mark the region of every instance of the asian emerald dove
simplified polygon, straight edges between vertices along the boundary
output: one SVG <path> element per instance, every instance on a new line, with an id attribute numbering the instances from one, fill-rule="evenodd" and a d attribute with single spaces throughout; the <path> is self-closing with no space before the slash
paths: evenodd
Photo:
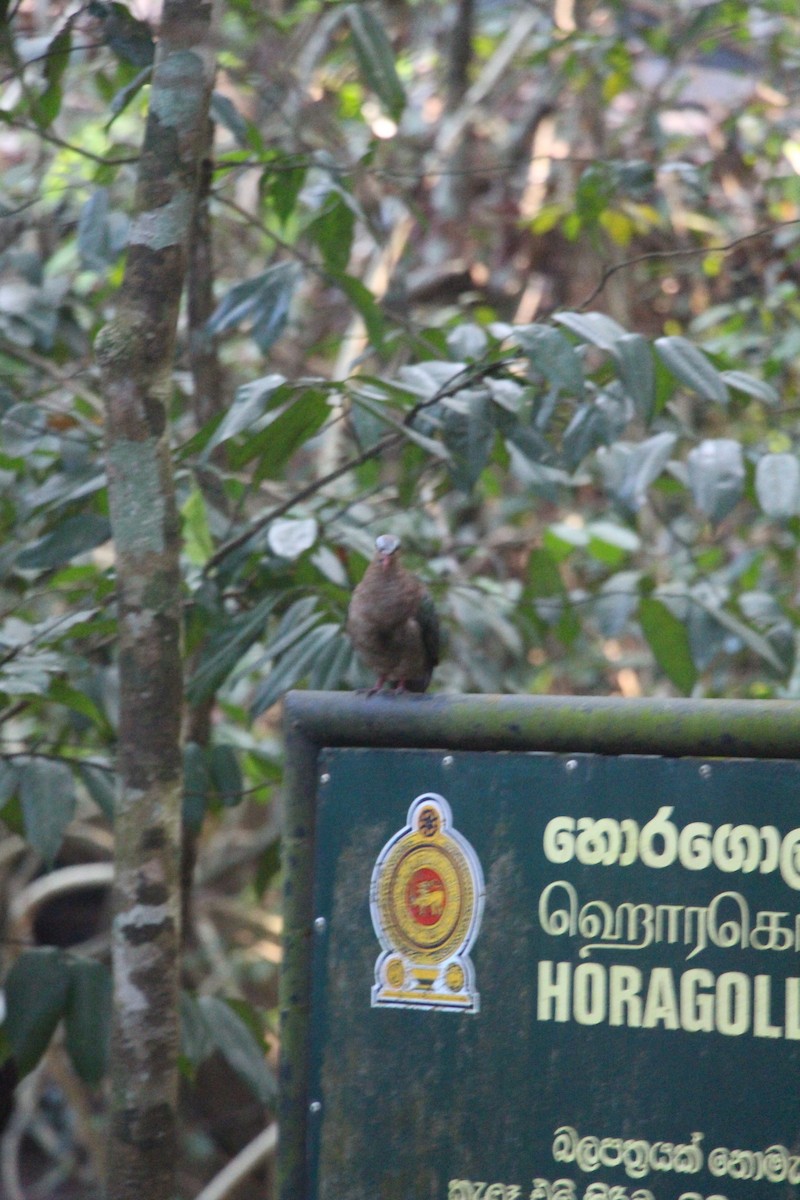
<path id="1" fill-rule="evenodd" d="M 376 538 L 376 555 L 354 592 L 349 607 L 347 630 L 357 653 L 364 663 L 378 673 L 378 680 L 369 694 L 379 691 L 387 682 L 396 691 L 425 692 L 430 682 L 433 669 L 439 661 L 439 622 L 431 597 L 420 580 L 402 566 L 399 560 L 400 541 L 391 534 L 382 534 Z"/>

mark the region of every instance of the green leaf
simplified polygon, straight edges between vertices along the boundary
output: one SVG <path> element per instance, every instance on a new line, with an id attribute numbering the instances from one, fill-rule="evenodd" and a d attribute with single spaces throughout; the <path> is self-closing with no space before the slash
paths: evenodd
<path id="1" fill-rule="evenodd" d="M 607 412 L 597 402 L 591 402 L 578 408 L 563 435 L 562 452 L 567 470 L 574 471 L 593 450 L 608 444 L 612 437 L 612 429 Z"/>
<path id="2" fill-rule="evenodd" d="M 615 499 L 632 513 L 639 510 L 646 501 L 648 488 L 659 477 L 670 458 L 677 439 L 677 435 L 665 431 L 636 444 L 619 441 L 598 449 L 597 461 L 603 475 L 606 488 Z"/>
<path id="3" fill-rule="evenodd" d="M 410 425 L 398 420 L 386 409 L 379 403 L 375 402 L 362 391 L 355 391 L 351 393 L 353 403 L 363 408 L 388 426 L 419 446 L 434 458 L 439 459 L 450 460 L 451 454 L 447 448 L 432 438 L 420 433 Z"/>
<path id="4" fill-rule="evenodd" d="M 109 194 L 106 188 L 101 187 L 96 189 L 82 207 L 78 219 L 78 250 L 82 266 L 91 270 L 102 271 L 106 270 L 112 258 L 110 251 L 109 220 L 110 207 Z"/>
<path id="5" fill-rule="evenodd" d="M 745 479 L 745 471 L 741 444 L 735 440 L 728 438 L 704 439 L 687 454 L 688 479 L 696 506 L 714 522 L 720 521 L 734 508 L 743 494 Z"/>
<path id="6" fill-rule="evenodd" d="M 455 487 L 468 494 L 476 483 L 488 461 L 495 440 L 495 428 L 490 418 L 491 399 L 485 391 L 477 389 L 468 389 L 443 402 L 443 435 L 444 443 L 451 456 L 449 468 Z"/>
<path id="7" fill-rule="evenodd" d="M 256 482 L 278 478 L 282 473 L 288 461 L 321 427 L 330 415 L 327 393 L 318 389 L 308 388 L 295 397 L 278 412 L 258 438 L 258 460 L 254 473 Z"/>
<path id="8" fill-rule="evenodd" d="M 0 811 L 17 791 L 18 783 L 18 774 L 13 762 L 7 761 L 0 759 Z"/>
<path id="9" fill-rule="evenodd" d="M 242 801 L 243 779 L 238 756 L 233 746 L 225 744 L 219 744 L 212 748 L 209 755 L 210 774 L 214 789 L 224 807 L 233 807 Z"/>
<path id="10" fill-rule="evenodd" d="M 306 179 L 307 167 L 303 164 L 291 165 L 287 163 L 284 167 L 280 162 L 266 167 L 262 179 L 262 191 L 267 195 L 280 222 L 284 225 L 295 210 L 297 200 Z"/>
<path id="11" fill-rule="evenodd" d="M 561 312 L 553 314 L 553 320 L 565 326 L 582 339 L 607 351 L 613 352 L 617 344 L 622 338 L 630 336 L 624 328 L 611 318 L 603 314 L 595 312 L 584 313 L 574 312 Z"/>
<path id="12" fill-rule="evenodd" d="M 238 662 L 247 649 L 257 640 L 262 633 L 268 617 L 280 598 L 279 593 L 267 596 L 252 610 L 228 620 L 209 638 L 201 653 L 199 661 L 187 685 L 187 695 L 191 704 L 198 704 L 218 688 Z"/>
<path id="13" fill-rule="evenodd" d="M 145 84 L 150 82 L 152 75 L 152 65 L 147 65 L 127 84 L 120 89 L 113 97 L 110 102 L 109 107 L 111 117 L 104 127 L 109 130 L 114 121 L 128 106 Z"/>
<path id="14" fill-rule="evenodd" d="M 766 662 L 781 676 L 785 676 L 791 668 L 791 662 L 782 660 L 765 637 L 728 611 L 720 607 L 714 607 L 710 605 L 703 605 L 708 613 L 721 625 L 740 639 L 745 646 L 756 654 Z"/>
<path id="15" fill-rule="evenodd" d="M 92 14 L 105 19 L 103 31 L 105 41 L 118 58 L 137 67 L 145 67 L 153 63 L 155 52 L 155 44 L 148 24 L 134 17 L 125 5 L 117 2 L 107 3 L 102 0 L 94 0 L 88 7 Z"/>
<path id="16" fill-rule="evenodd" d="M 580 358 L 574 346 L 558 331 L 549 326 L 535 324 L 514 328 L 512 336 L 527 354 L 532 367 L 558 390 L 581 399 L 584 391 L 584 375 Z"/>
<path id="17" fill-rule="evenodd" d="M 617 566 L 630 554 L 639 550 L 641 546 L 640 537 L 632 530 L 615 522 L 602 520 L 588 524 L 587 531 L 589 538 L 588 548 L 593 557 L 612 566 Z"/>
<path id="18" fill-rule="evenodd" d="M 655 342 L 655 346 L 661 358 L 675 378 L 704 398 L 726 405 L 729 399 L 728 390 L 723 377 L 700 349 L 687 339 L 679 336 L 658 338 Z"/>
<path id="19" fill-rule="evenodd" d="M 322 649 L 339 631 L 339 626 L 332 624 L 324 624 L 313 629 L 289 650 L 284 653 L 279 662 L 256 691 L 251 706 L 251 716 L 256 717 L 274 705 L 284 693 L 303 679 L 309 671 Z"/>
<path id="20" fill-rule="evenodd" d="M 113 734 L 109 721 L 105 715 L 90 696 L 74 687 L 61 678 L 53 678 L 49 690 L 49 697 L 53 702 L 63 705 L 83 717 L 105 733 Z"/>
<path id="21" fill-rule="evenodd" d="M 546 528 L 544 535 L 544 546 L 555 562 L 560 562 L 566 559 L 575 549 L 587 547 L 589 540 L 589 536 L 585 526 L 572 525 L 565 522 L 555 522 Z"/>
<path id="22" fill-rule="evenodd" d="M 185 745 L 183 752 L 183 781 L 184 785 L 183 802 L 183 821 L 188 828 L 197 831 L 202 825 L 211 788 L 211 778 L 206 750 L 196 742 L 190 742 Z"/>
<path id="23" fill-rule="evenodd" d="M 720 372 L 720 376 L 731 389 L 751 396 L 762 401 L 771 406 L 777 406 L 780 402 L 780 395 L 769 383 L 737 370 L 727 370 Z"/>
<path id="24" fill-rule="evenodd" d="M 48 866 L 52 867 L 62 843 L 64 832 L 74 815 L 76 804 L 74 783 L 71 771 L 65 763 L 46 759 L 29 759 L 18 768 L 20 777 L 19 791 L 27 840 L 42 857 Z"/>
<path id="25" fill-rule="evenodd" d="M 637 413 L 647 425 L 650 421 L 654 413 L 656 398 L 655 375 L 652 348 L 647 340 L 642 335 L 634 333 L 626 333 L 615 341 L 612 347 L 612 354 L 618 365 L 620 379 L 627 395 L 633 400 Z"/>
<path id="26" fill-rule="evenodd" d="M 337 192 L 332 191 L 326 199 L 323 210 L 307 227 L 307 232 L 321 251 L 326 268 L 335 273 L 341 273 L 346 270 L 350 256 L 355 224 L 355 215 L 350 205 Z"/>
<path id="27" fill-rule="evenodd" d="M 251 336 L 263 353 L 267 352 L 280 335 L 287 321 L 290 303 L 299 274 L 296 264 L 284 262 L 274 265 L 259 275 L 236 285 L 227 293 L 206 323 L 206 332 L 213 335 L 228 331 L 246 322 L 249 326 Z"/>
<path id="28" fill-rule="evenodd" d="M 266 1061 L 264 1050 L 246 1024 L 226 1002 L 214 996 L 201 996 L 198 1004 L 214 1044 L 232 1068 L 247 1085 L 261 1104 L 267 1104 L 274 1100 L 276 1093 L 276 1080 Z"/>
<path id="29" fill-rule="evenodd" d="M 69 985 L 65 1017 L 65 1034 L 67 1050 L 77 1073 L 88 1084 L 98 1084 L 107 1070 L 109 1050 L 112 1004 L 112 983 L 110 971 L 103 963 L 87 959 L 72 959 L 69 963 Z"/>
<path id="30" fill-rule="evenodd" d="M 271 550 L 277 555 L 288 560 L 293 560 L 298 558 L 316 543 L 318 532 L 318 524 L 314 518 L 277 518 L 269 524 L 267 539 Z"/>
<path id="31" fill-rule="evenodd" d="M 115 773 L 100 766 L 89 763 L 82 763 L 79 768 L 79 775 L 91 798 L 95 803 L 109 822 L 113 824 L 115 816 L 116 792 L 116 778 Z"/>
<path id="32" fill-rule="evenodd" d="M 252 430 L 281 397 L 276 398 L 275 394 L 287 380 L 281 374 L 270 374 L 240 387 L 236 392 L 233 402 L 207 444 L 205 451 L 206 457 L 219 445 L 245 430 Z"/>
<path id="33" fill-rule="evenodd" d="M 61 108 L 62 96 L 61 80 L 69 60 L 72 47 L 72 19 L 70 18 L 64 27 L 47 46 L 44 71 L 45 89 L 33 102 L 31 111 L 37 124 L 42 128 L 47 128 L 57 116 Z"/>
<path id="34" fill-rule="evenodd" d="M 530 595 L 536 598 L 546 598 L 565 595 L 565 587 L 557 563 L 551 554 L 546 549 L 536 548 L 531 552 L 528 564 L 528 575 L 529 579 L 528 590 Z"/>
<path id="35" fill-rule="evenodd" d="M 181 1044 L 181 1053 L 194 1068 L 204 1061 L 213 1051 L 214 1043 L 211 1030 L 199 1002 L 185 990 L 181 990 L 179 1003 Z"/>
<path id="36" fill-rule="evenodd" d="M 6 1008 L 5 1029 L 11 1051 L 21 1076 L 28 1074 L 37 1064 L 48 1047 L 53 1034 L 66 1009 L 70 983 L 67 965 L 62 952 L 49 947 L 25 950 L 13 965 L 6 980 L 5 991 Z"/>
<path id="37" fill-rule="evenodd" d="M 203 566 L 213 554 L 214 547 L 209 525 L 208 514 L 204 497 L 199 488 L 193 487 L 181 508 L 181 515 L 183 519 L 183 531 L 184 549 L 189 562 L 198 566 Z"/>
<path id="38" fill-rule="evenodd" d="M 687 626 L 660 600 L 653 597 L 644 597 L 639 601 L 638 618 L 644 635 L 658 664 L 676 688 L 685 694 L 690 694 L 697 680 L 697 671 L 692 657 Z"/>
<path id="39" fill-rule="evenodd" d="M 763 512 L 772 519 L 786 519 L 800 512 L 800 464 L 794 454 L 784 453 L 764 454 L 759 460 L 756 468 L 755 483 L 757 498 Z"/>
<path id="40" fill-rule="evenodd" d="M 249 135 L 251 124 L 236 107 L 230 97 L 215 90 L 212 94 L 210 104 L 210 117 L 232 134 L 240 146 L 247 146 L 249 142 Z"/>
<path id="41" fill-rule="evenodd" d="M 358 279 L 352 276 L 344 274 L 337 274 L 332 277 L 332 281 L 345 295 L 362 318 L 372 347 L 377 349 L 381 347 L 383 341 L 385 326 L 383 315 L 371 291 Z"/>
<path id="42" fill-rule="evenodd" d="M 49 533 L 41 537 L 17 556 L 17 566 L 23 570 L 47 569 L 59 566 L 107 541 L 111 536 L 110 524 L 106 517 L 91 512 L 65 518 Z"/>
<path id="43" fill-rule="evenodd" d="M 365 82 L 376 94 L 392 118 L 398 120 L 406 104 L 405 92 L 396 71 L 393 50 L 381 23 L 364 3 L 350 4 L 345 10 L 350 26 L 361 73 Z"/>

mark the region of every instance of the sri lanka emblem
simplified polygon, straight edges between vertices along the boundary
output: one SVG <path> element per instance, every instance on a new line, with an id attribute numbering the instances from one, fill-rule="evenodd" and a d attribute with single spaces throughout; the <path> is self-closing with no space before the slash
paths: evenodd
<path id="1" fill-rule="evenodd" d="M 443 796 L 429 792 L 416 798 L 410 806 L 407 825 L 385 844 L 376 862 L 371 880 L 370 905 L 374 929 L 383 949 L 376 962 L 372 1006 L 419 1007 L 478 1012 L 480 1003 L 469 952 L 479 930 L 484 901 L 484 883 L 480 864 L 471 845 L 453 828 L 451 810 Z"/>

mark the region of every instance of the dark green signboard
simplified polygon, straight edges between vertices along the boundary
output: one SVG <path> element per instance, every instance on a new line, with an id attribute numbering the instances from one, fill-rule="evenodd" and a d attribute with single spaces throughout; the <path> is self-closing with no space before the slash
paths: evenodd
<path id="1" fill-rule="evenodd" d="M 289 989 L 286 1130 L 284 1200 L 642 1200 L 783 1200 L 800 1195 L 800 762 L 778 758 L 773 726 L 766 758 L 620 753 L 619 737 L 608 738 L 608 752 L 586 752 L 588 730 L 573 720 L 573 750 L 520 749 L 538 737 L 473 730 L 477 750 L 461 748 L 470 737 L 445 733 L 442 714 L 430 708 L 427 735 L 415 728 L 395 741 L 445 741 L 435 749 L 392 744 L 381 722 L 389 701 L 376 705 L 373 734 L 318 736 L 296 776 L 314 796 L 296 810 L 295 845 L 312 876 L 298 909 L 297 871 L 288 874 L 296 912 L 305 911 L 306 937 L 295 963 L 297 975 Z M 675 725 L 660 748 L 686 749 Z M 426 703 L 408 700 L 394 714 L 413 710 L 412 726 Z M 753 750 L 752 731 L 737 747 Z"/>

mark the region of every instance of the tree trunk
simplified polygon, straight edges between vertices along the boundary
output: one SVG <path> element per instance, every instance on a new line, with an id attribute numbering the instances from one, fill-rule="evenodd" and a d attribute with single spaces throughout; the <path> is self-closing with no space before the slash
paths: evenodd
<path id="1" fill-rule="evenodd" d="M 210 40 L 211 6 L 198 0 L 166 0 L 135 198 L 135 214 L 117 314 L 98 336 L 96 347 L 107 402 L 106 443 L 109 501 L 117 568 L 120 694 L 119 759 L 120 786 L 116 816 L 116 870 L 112 943 L 115 1015 L 112 1036 L 112 1092 L 108 1192 L 110 1200 L 171 1200 L 175 1193 L 180 917 L 179 887 L 182 784 L 181 721 L 182 716 L 180 541 L 168 436 L 168 409 L 179 304 L 186 268 L 187 250 L 214 71 Z"/>

